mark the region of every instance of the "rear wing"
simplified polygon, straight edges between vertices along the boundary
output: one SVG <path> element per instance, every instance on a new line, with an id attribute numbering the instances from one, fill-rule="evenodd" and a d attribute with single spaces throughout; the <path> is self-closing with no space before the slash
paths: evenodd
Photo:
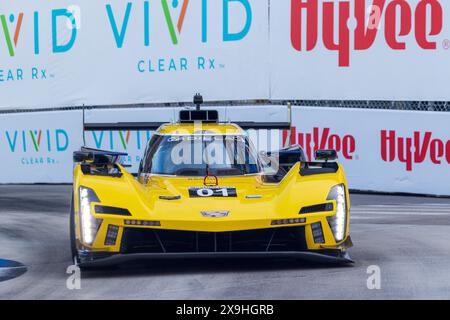
<path id="1" fill-rule="evenodd" d="M 83 110 L 83 128 L 84 132 L 89 131 L 118 131 L 133 130 L 137 131 L 150 130 L 148 131 L 156 130 L 164 124 L 169 122 L 144 122 L 140 121 L 107 123 L 86 123 L 84 109 Z M 203 97 L 199 94 L 194 95 L 193 103 L 196 110 L 188 109 L 180 110 L 178 119 L 179 123 L 186 123 L 198 121 L 209 123 L 220 123 L 218 110 L 204 109 L 200 108 L 203 103 Z M 244 121 L 231 121 L 245 130 L 253 129 L 257 130 L 261 129 L 274 130 L 283 130 L 291 128 L 292 118 L 292 107 L 289 103 L 286 110 L 287 121 L 283 122 L 266 122 Z"/>
<path id="2" fill-rule="evenodd" d="M 122 121 L 114 122 L 99 122 L 104 118 L 112 119 L 108 115 L 105 117 L 94 116 L 90 123 L 86 121 L 85 112 L 83 108 L 83 138 L 84 146 L 86 146 L 86 132 L 105 131 L 156 131 L 163 125 L 173 122 L 176 118 L 175 113 L 171 118 L 164 114 L 158 117 L 159 122 L 134 121 L 134 117 L 129 115 L 125 118 L 126 122 Z M 81 163 L 84 168 L 95 168 L 116 166 L 120 158 L 127 155 L 126 153 L 114 152 L 83 147 L 81 150 L 74 153 L 74 162 Z M 178 123 L 192 123 L 196 122 L 211 123 L 220 123 L 219 116 L 219 111 L 210 108 L 200 109 L 200 106 L 203 102 L 203 98 L 198 93 L 194 98 L 195 110 L 191 109 L 180 109 Z M 234 123 L 243 129 L 248 130 L 252 129 L 257 130 L 285 130 L 291 128 L 291 106 L 287 105 L 287 122 L 264 122 L 250 121 L 229 121 L 221 123 Z M 142 120 L 143 116 L 138 114 L 136 117 Z M 276 119 L 285 120 L 284 115 Z M 225 109 L 225 118 L 227 118 L 227 109 Z M 173 113 L 179 108 L 172 108 Z M 246 114 L 246 119 L 249 119 L 249 114 Z M 161 122 L 167 119 L 171 121 Z M 148 118 L 152 118 L 151 113 Z"/>
<path id="3" fill-rule="evenodd" d="M 273 130 L 288 130 L 291 128 L 291 124 L 288 122 L 232 122 L 238 125 L 243 129 L 246 130 L 253 129 L 258 130 L 262 129 Z"/>
<path id="4" fill-rule="evenodd" d="M 115 131 L 124 130 L 134 130 L 138 131 L 143 130 L 157 130 L 161 126 L 168 122 L 137 122 L 133 123 L 129 122 L 117 122 L 115 123 L 85 123 L 83 127 L 85 131 L 104 131 L 111 130 Z M 291 128 L 291 124 L 287 122 L 232 122 L 238 125 L 244 130 L 253 129 L 257 130 L 261 129 L 274 130 L 283 130 Z"/>
<path id="5" fill-rule="evenodd" d="M 170 123 L 168 122 L 107 122 L 103 123 L 95 122 L 85 122 L 85 118 L 83 114 L 83 142 L 86 147 L 86 132 L 99 131 L 157 131 L 162 125 Z M 290 130 L 291 126 L 291 122 L 260 122 L 244 121 L 240 122 L 231 122 L 236 124 L 245 130 Z M 195 110 L 180 110 L 180 123 L 192 122 L 197 121 L 202 121 L 206 123 L 211 123 L 210 116 L 209 116 L 211 112 L 207 112 Z M 207 119 L 202 120 L 203 114 L 207 114 Z M 189 114 L 189 121 L 184 120 L 187 114 Z M 218 118 L 213 122 L 221 123 Z M 225 124 L 230 122 L 221 122 Z"/>
<path id="6" fill-rule="evenodd" d="M 117 122 L 115 123 L 84 123 L 84 131 L 102 131 L 111 130 L 115 131 L 124 130 L 156 130 L 162 125 L 166 123 L 162 122 Z"/>

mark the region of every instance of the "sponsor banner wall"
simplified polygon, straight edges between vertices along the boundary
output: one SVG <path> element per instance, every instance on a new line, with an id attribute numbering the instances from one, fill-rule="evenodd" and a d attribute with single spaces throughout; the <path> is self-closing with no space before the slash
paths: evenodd
<path id="1" fill-rule="evenodd" d="M 400 192 L 442 195 L 450 195 L 450 117 L 450 113 L 416 112 L 325 108 L 301 107 L 294 107 L 293 112 L 293 126 L 290 140 L 303 146 L 307 155 L 311 157 L 316 149 L 337 149 L 339 156 L 339 161 L 343 164 L 348 180 L 350 188 L 384 192 Z M 285 133 L 285 139 L 289 133 Z"/>
<path id="2" fill-rule="evenodd" d="M 24 0 L 2 1 L 0 8 L 0 109 L 35 108 L 54 108 L 68 106 L 137 104 L 144 103 L 191 101 L 194 94 L 200 91 L 209 101 L 218 100 L 268 99 L 269 85 L 268 0 L 224 0 L 218 1 L 196 0 L 131 0 L 127 1 L 89 0 L 33 1 Z"/>
<path id="3" fill-rule="evenodd" d="M 447 101 L 449 97 L 447 86 L 447 76 L 450 70 L 450 1 L 434 0 L 414 0 L 404 1 L 382 0 L 356 0 L 334 1 L 310 0 L 270 1 L 271 92 L 271 99 L 332 100 L 397 100 Z"/>
<path id="4" fill-rule="evenodd" d="M 247 132 L 259 150 L 276 149 L 289 142 L 302 145 L 307 156 L 312 159 L 315 149 L 336 149 L 348 177 L 349 186 L 354 189 L 388 192 L 406 192 L 450 196 L 449 182 L 450 178 L 450 114 L 444 113 L 302 107 L 293 107 L 292 112 L 293 127 L 291 131 L 280 131 Z M 0 147 L 1 163 L 6 170 L 0 171 L 0 183 L 49 183 L 72 182 L 72 152 L 83 146 L 83 133 L 82 129 L 83 115 L 81 111 L 65 111 L 0 115 Z M 125 163 L 132 165 L 131 172 L 136 172 L 147 143 L 153 135 L 153 131 L 101 131 L 84 133 L 86 144 L 90 147 L 130 153 Z M 139 121 L 169 122 L 177 120 L 178 108 L 141 108 L 137 109 L 88 110 L 85 114 L 86 122 L 116 122 Z M 284 122 L 287 118 L 287 106 L 242 106 L 218 108 L 221 119 L 233 121 L 255 121 Z"/>
<path id="5" fill-rule="evenodd" d="M 0 183 L 66 183 L 72 181 L 72 152 L 82 146 L 82 111 L 61 111 L 59 112 L 48 112 L 13 114 L 0 114 L 0 161 L 1 165 L 0 176 Z"/>
<path id="6" fill-rule="evenodd" d="M 297 99 L 394 100 L 446 101 L 450 99 L 446 86 L 450 65 L 450 2 L 441 0 L 355 0 L 351 1 L 295 0 L 272 1 L 266 0 L 130 0 L 126 1 L 86 0 L 33 1 L 17 0 L 0 3 L 0 109 L 43 108 L 90 105 L 111 105 L 191 101 L 193 95 L 200 91 L 207 100 Z"/>

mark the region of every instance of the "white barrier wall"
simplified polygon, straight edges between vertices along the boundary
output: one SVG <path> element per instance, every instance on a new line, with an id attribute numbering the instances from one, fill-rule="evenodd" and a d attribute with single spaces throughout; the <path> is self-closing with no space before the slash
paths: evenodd
<path id="1" fill-rule="evenodd" d="M 401 192 L 440 195 L 450 195 L 450 113 L 416 112 L 351 109 L 296 107 L 294 111 L 293 120 L 295 127 L 292 132 L 292 137 L 291 141 L 303 145 L 307 154 L 311 155 L 315 149 L 336 149 L 339 154 L 339 160 L 344 166 L 350 187 L 354 189 L 388 192 Z"/>
<path id="2" fill-rule="evenodd" d="M 268 98 L 269 86 L 268 0 L 223 0 L 219 1 L 195 0 L 133 0 L 127 1 L 87 0 L 32 1 L 26 0 L 2 1 L 0 8 L 0 36 L 0 108 L 40 108 L 91 105 L 110 105 L 188 101 L 199 91 L 209 100 L 236 100 Z"/>
<path id="3" fill-rule="evenodd" d="M 450 196 L 450 126 L 450 113 L 444 113 L 302 107 L 293 107 L 293 127 L 291 132 L 273 132 L 274 136 L 270 137 L 270 133 L 263 133 L 255 143 L 260 149 L 275 148 L 289 137 L 292 144 L 299 144 L 303 146 L 307 156 L 311 157 L 316 149 L 336 149 L 347 174 L 350 187 L 354 189 L 388 192 L 403 192 Z M 72 152 L 83 144 L 81 111 L 70 111 L 0 115 L 0 147 L 1 163 L 5 169 L 0 171 L 0 183 L 47 183 L 72 182 Z M 129 157 L 126 162 L 133 165 L 132 171 L 136 171 L 147 142 L 154 133 L 145 131 L 105 131 L 101 132 L 86 132 L 86 144 L 90 147 L 129 152 Z M 173 108 L 94 110 L 86 112 L 86 122 L 108 122 L 145 120 L 170 122 L 177 118 L 177 109 Z M 243 106 L 239 107 L 219 108 L 221 118 L 233 121 L 268 121 L 279 122 L 286 121 L 286 106 Z"/>
<path id="4" fill-rule="evenodd" d="M 432 101 L 449 100 L 447 85 L 447 76 L 450 71 L 450 1 L 416 0 L 401 1 L 379 0 L 326 1 L 316 0 L 288 0 L 284 1 L 271 1 L 270 21 L 271 73 L 271 99 L 332 100 L 406 100 Z"/>
<path id="5" fill-rule="evenodd" d="M 0 171 L 0 183 L 60 183 L 71 182 L 73 165 L 72 158 L 72 152 L 77 149 L 83 144 L 82 137 L 82 111 L 61 111 L 59 112 L 47 112 L 12 114 L 0 114 L 0 161 L 2 169 Z"/>
<path id="6" fill-rule="evenodd" d="M 407 100 L 450 100 L 447 79 L 450 68 L 450 2 L 441 0 L 355 0 L 351 1 L 293 0 L 272 0 L 269 8 L 269 0 L 131 0 L 127 1 L 87 0 L 32 1 L 2 1 L 0 5 L 0 109 L 39 108 L 91 105 L 110 105 L 190 101 L 196 92 L 201 92 L 207 100 L 290 99 Z"/>

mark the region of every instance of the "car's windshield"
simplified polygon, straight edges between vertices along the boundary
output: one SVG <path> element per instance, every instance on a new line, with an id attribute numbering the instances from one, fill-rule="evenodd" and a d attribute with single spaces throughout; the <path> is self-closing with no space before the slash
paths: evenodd
<path id="1" fill-rule="evenodd" d="M 223 176 L 230 176 L 250 174 L 254 174 L 259 172 L 259 165 L 254 151 L 247 137 L 239 135 L 169 135 L 167 136 L 155 135 L 150 142 L 144 160 L 143 173 L 149 173 L 159 175 L 194 176 L 204 176 L 208 175 Z"/>

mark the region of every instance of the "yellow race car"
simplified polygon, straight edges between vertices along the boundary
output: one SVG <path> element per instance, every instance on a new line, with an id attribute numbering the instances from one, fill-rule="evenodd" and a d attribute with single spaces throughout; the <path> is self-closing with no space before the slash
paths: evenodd
<path id="1" fill-rule="evenodd" d="M 335 160 L 337 156 L 335 150 L 316 150 L 316 162 L 307 162 L 301 147 L 295 146 L 275 152 L 262 153 L 257 152 L 243 129 L 236 124 L 219 123 L 217 111 L 188 110 L 180 112 L 180 123 L 161 124 L 148 144 L 137 176 L 130 174 L 120 162 L 120 157 L 126 154 L 84 148 L 74 153 L 74 172 L 73 195 L 70 223 L 72 255 L 76 263 L 82 267 L 115 263 L 123 260 L 141 258 L 207 256 L 298 256 L 323 261 L 352 262 L 346 250 L 353 245 L 349 235 L 350 201 L 344 170 Z M 143 129 L 145 125 L 118 124 L 114 128 Z"/>

